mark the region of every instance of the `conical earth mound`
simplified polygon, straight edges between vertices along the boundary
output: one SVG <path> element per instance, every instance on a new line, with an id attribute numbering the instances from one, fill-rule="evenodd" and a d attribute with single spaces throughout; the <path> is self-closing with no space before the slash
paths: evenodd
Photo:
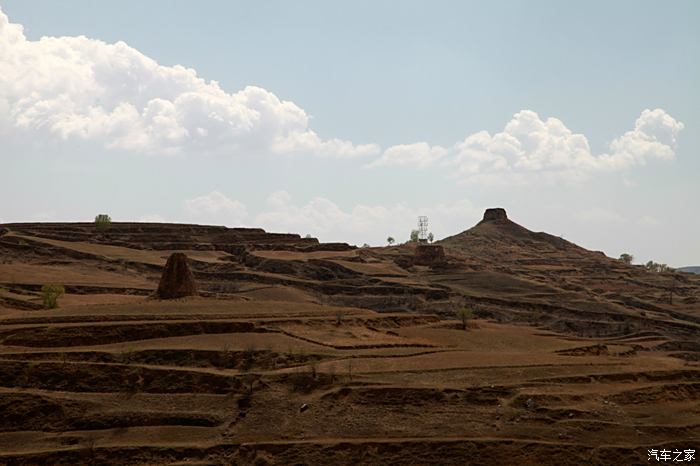
<path id="1" fill-rule="evenodd" d="M 173 253 L 168 259 L 159 284 L 157 292 L 157 296 L 162 299 L 171 299 L 197 295 L 197 289 L 193 274 L 190 269 L 187 256 L 182 253 Z"/>
<path id="2" fill-rule="evenodd" d="M 560 237 L 541 232 L 534 232 L 508 219 L 506 212 L 503 208 L 494 208 L 485 210 L 483 219 L 476 225 L 470 229 L 442 240 L 437 243 L 447 247 L 464 250 L 489 256 L 505 254 L 514 257 L 515 252 L 528 256 L 548 256 L 552 254 L 571 254 L 578 256 L 592 253 Z"/>

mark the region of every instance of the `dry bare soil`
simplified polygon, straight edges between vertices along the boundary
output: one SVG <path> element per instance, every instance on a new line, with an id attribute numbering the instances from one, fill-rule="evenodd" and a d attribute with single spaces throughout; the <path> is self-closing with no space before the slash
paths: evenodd
<path id="1" fill-rule="evenodd" d="M 647 448 L 700 449 L 700 275 L 651 272 L 581 248 L 558 237 L 529 231 L 500 215 L 488 215 L 476 227 L 439 242 L 446 256 L 416 260 L 416 245 L 361 249 L 259 230 L 190 225 L 116 223 L 103 232 L 88 224 L 0 224 L 0 464 L 198 464 L 509 465 L 649 464 Z M 167 257 L 175 250 L 187 254 L 201 295 L 172 301 L 152 298 Z M 58 309 L 42 310 L 40 287 L 55 282 L 67 288 Z M 467 306 L 477 315 L 464 330 L 453 315 Z"/>

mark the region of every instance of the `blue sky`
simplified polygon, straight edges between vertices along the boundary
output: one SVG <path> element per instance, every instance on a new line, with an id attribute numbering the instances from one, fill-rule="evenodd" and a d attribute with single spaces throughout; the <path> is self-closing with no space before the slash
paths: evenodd
<path id="1" fill-rule="evenodd" d="M 99 212 L 109 212 L 115 220 L 164 220 L 251 226 L 316 235 L 322 240 L 380 244 L 387 235 L 406 238 L 418 215 L 428 215 L 437 238 L 473 226 L 485 207 L 504 206 L 512 219 L 534 230 L 544 230 L 616 257 L 623 252 L 677 266 L 700 263 L 698 200 L 700 97 L 700 5 L 696 2 L 401 2 L 243 2 L 125 1 L 117 2 L 0 0 L 7 25 L 0 30 L 0 90 L 0 157 L 6 169 L 0 174 L 0 220 L 88 220 Z M 20 41 L 10 23 L 23 25 Z"/>

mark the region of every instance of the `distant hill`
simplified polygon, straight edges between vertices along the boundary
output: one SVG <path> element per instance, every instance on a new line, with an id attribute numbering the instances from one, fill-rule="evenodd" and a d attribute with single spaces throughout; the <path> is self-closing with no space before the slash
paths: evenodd
<path id="1" fill-rule="evenodd" d="M 486 209 L 482 221 L 472 228 L 434 243 L 444 247 L 445 257 L 454 258 L 457 266 L 440 274 L 424 276 L 436 285 L 448 286 L 465 297 L 472 307 L 477 307 L 482 315 L 501 321 L 521 321 L 550 329 L 589 337 L 631 335 L 680 335 L 687 339 L 700 328 L 700 317 L 697 310 L 700 275 L 652 272 L 642 267 L 628 264 L 597 251 L 588 250 L 562 238 L 542 232 L 534 232 L 510 220 L 503 208 Z M 670 286 L 675 286 L 673 305 L 668 304 Z M 674 315 L 683 319 L 687 329 L 676 325 Z M 621 323 L 619 330 L 612 330 L 617 321 Z M 649 321 L 652 311 L 654 316 L 654 323 Z"/>
<path id="2" fill-rule="evenodd" d="M 686 266 L 688 267 L 683 267 L 676 269 L 677 271 L 691 273 L 700 274 L 700 266 Z"/>
<path id="3" fill-rule="evenodd" d="M 107 231 L 99 231 L 93 223 L 26 223 L 4 224 L 0 231 L 0 307 L 38 310 L 43 306 L 39 284 L 54 276 L 59 277 L 69 299 L 89 299 L 79 293 L 150 296 L 156 288 L 168 256 L 174 251 L 187 253 L 201 295 L 206 298 L 240 299 L 244 289 L 272 299 L 321 300 L 324 304 L 368 309 L 386 313 L 405 311 L 437 313 L 449 317 L 468 306 L 481 317 L 503 322 L 517 322 L 587 338 L 656 337 L 686 341 L 700 334 L 700 274 L 666 272 L 657 273 L 581 247 L 562 238 L 543 232 L 534 232 L 510 220 L 503 208 L 486 209 L 482 221 L 471 228 L 430 245 L 408 244 L 382 248 L 355 248 L 343 243 L 326 244 L 294 234 L 266 232 L 262 229 L 180 224 L 113 222 Z"/>

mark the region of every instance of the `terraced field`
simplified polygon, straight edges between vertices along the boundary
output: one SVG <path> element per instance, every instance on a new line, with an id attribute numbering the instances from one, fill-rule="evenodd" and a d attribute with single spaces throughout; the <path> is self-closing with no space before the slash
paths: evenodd
<path id="1" fill-rule="evenodd" d="M 88 224 L 11 224 L 0 228 L 0 464 L 256 464 L 460 464 L 648 464 L 647 448 L 700 448 L 700 278 L 686 274 L 654 274 L 506 222 L 488 220 L 473 229 L 442 242 L 447 259 L 428 266 L 411 264 L 415 245 L 363 249 L 253 230 L 188 225 L 118 224 L 101 233 Z M 161 301 L 152 297 L 166 259 L 174 251 L 187 253 L 201 296 Z M 43 283 L 61 283 L 67 289 L 58 309 L 42 309 L 40 291 Z M 464 330 L 453 312 L 468 305 L 477 315 Z"/>

